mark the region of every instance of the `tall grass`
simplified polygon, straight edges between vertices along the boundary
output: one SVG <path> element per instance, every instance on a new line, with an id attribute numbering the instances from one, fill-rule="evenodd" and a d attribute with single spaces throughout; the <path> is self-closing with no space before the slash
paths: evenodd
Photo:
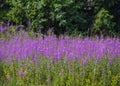
<path id="1" fill-rule="evenodd" d="M 3 86 L 42 86 L 119 86 L 120 84 L 120 58 L 116 58 L 114 61 L 110 62 L 109 62 L 107 58 L 104 58 L 100 59 L 96 64 L 96 61 L 87 61 L 87 62 L 84 66 L 81 61 L 77 60 L 65 60 L 64 58 L 61 60 L 50 60 L 41 56 L 38 61 L 39 62 L 32 62 L 29 60 L 25 60 L 21 62 L 14 61 L 12 64 L 6 63 L 3 64 L 3 69 L 4 73 L 1 78 L 0 85 Z"/>

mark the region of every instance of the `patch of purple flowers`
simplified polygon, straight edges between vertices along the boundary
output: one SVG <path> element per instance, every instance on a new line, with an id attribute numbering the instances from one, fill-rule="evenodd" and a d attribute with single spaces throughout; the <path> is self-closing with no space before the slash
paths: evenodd
<path id="1" fill-rule="evenodd" d="M 42 55 L 50 59 L 60 59 L 63 57 L 67 59 L 73 60 L 74 59 L 79 59 L 83 61 L 85 64 L 86 60 L 92 60 L 93 58 L 97 61 L 101 58 L 103 58 L 106 54 L 111 62 L 114 58 L 120 56 L 120 39 L 118 38 L 108 38 L 102 39 L 104 38 L 99 39 L 91 38 L 86 38 L 82 39 L 78 37 L 72 38 L 71 38 L 67 36 L 63 37 L 61 36 L 58 40 L 57 37 L 55 35 L 49 36 L 44 36 L 44 39 L 41 37 L 33 39 L 24 32 L 20 33 L 22 34 L 17 34 L 12 38 L 10 40 L 6 40 L 2 38 L 0 40 L 0 59 L 2 59 L 4 61 L 9 61 L 13 60 L 10 58 L 12 57 L 16 60 L 21 61 L 22 59 L 31 58 L 36 61 L 40 55 Z"/>
<path id="2" fill-rule="evenodd" d="M 21 76 L 25 75 L 25 71 L 24 73 L 22 69 L 20 69 L 19 74 Z"/>

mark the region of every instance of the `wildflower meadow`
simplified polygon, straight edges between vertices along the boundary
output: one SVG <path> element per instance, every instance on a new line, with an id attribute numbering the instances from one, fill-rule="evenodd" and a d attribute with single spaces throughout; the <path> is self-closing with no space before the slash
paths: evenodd
<path id="1" fill-rule="evenodd" d="M 1 30 L 0 37 L 0 86 L 120 86 L 120 39 L 116 37 L 117 38 L 103 37 L 83 37 L 85 38 L 78 37 L 62 36 L 57 37 L 54 35 L 41 35 L 37 36 L 33 33 L 26 32 L 22 30 L 18 31 L 12 31 L 12 33 L 8 32 L 5 27 L 1 27 L 0 30 Z"/>

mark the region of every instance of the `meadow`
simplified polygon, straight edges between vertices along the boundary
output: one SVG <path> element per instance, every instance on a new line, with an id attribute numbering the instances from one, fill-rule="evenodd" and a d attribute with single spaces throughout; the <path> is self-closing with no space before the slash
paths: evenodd
<path id="1" fill-rule="evenodd" d="M 117 38 L 103 37 L 86 37 L 82 38 L 78 37 L 60 36 L 59 38 L 54 35 L 39 35 L 38 37 L 33 33 L 26 32 L 22 30 L 18 31 L 19 32 L 13 31 L 14 33 L 9 32 L 5 32 L 6 28 L 0 27 L 0 32 L 1 30 L 0 37 L 0 86 L 120 86 L 120 39 L 116 37 Z"/>

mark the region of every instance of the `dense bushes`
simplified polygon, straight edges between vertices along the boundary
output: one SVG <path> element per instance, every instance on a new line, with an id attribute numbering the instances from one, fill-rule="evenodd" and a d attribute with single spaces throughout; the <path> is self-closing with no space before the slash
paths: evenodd
<path id="1" fill-rule="evenodd" d="M 120 13 L 119 7 L 120 9 L 119 2 L 120 2 L 119 0 L 113 1 L 115 0 L 110 1 L 90 0 L 82 1 L 84 0 L 25 0 L 27 1 L 19 0 L 5 0 L 7 1 L 3 3 L 7 3 L 10 7 L 8 12 L 7 13 L 6 19 L 2 19 L 5 20 L 10 21 L 15 23 L 16 24 L 22 24 L 26 26 L 28 25 L 28 21 L 31 21 L 32 29 L 33 27 L 34 31 L 38 31 L 40 28 L 44 34 L 49 28 L 52 28 L 56 34 L 66 33 L 67 34 L 77 35 L 81 33 L 83 34 L 81 35 L 91 35 L 91 33 L 97 34 L 102 32 L 107 33 L 112 31 L 114 33 L 120 33 L 118 32 L 120 25 L 119 27 L 120 20 L 118 17 Z M 96 31 L 96 29 L 100 29 Z"/>

